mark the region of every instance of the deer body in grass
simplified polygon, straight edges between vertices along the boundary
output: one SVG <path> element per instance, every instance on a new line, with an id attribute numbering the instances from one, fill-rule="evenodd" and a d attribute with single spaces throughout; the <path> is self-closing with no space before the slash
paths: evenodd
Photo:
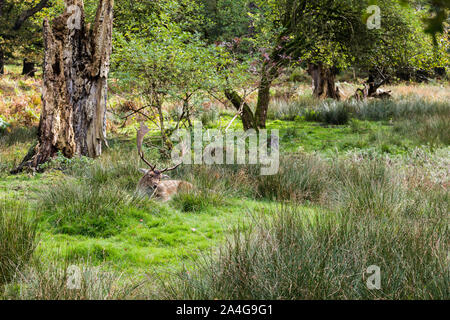
<path id="1" fill-rule="evenodd" d="M 185 192 L 193 189 L 194 188 L 192 184 L 188 182 L 180 180 L 171 180 L 165 173 L 176 169 L 182 164 L 180 163 L 173 167 L 160 170 L 156 170 L 156 165 L 153 165 L 145 159 L 142 149 L 143 140 L 145 136 L 149 131 L 149 130 L 146 126 L 141 124 L 141 126 L 137 133 L 137 146 L 139 155 L 144 163 L 148 165 L 150 169 L 139 169 L 144 175 L 140 180 L 137 187 L 138 191 L 148 195 L 152 198 L 154 197 L 163 201 L 168 201 L 173 196 L 180 192 Z"/>

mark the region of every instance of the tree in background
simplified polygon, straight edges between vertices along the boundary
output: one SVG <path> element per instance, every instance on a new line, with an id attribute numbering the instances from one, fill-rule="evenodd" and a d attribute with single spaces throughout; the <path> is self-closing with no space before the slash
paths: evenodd
<path id="1" fill-rule="evenodd" d="M 54 4 L 52 0 L 41 0 L 37 1 L 33 0 L 0 0 L 0 74 L 4 74 L 4 68 L 5 60 L 9 58 L 13 58 L 15 53 L 21 56 L 24 62 L 24 74 L 33 75 L 34 67 L 34 62 L 38 60 L 42 55 L 43 48 L 42 41 L 42 28 L 41 24 L 42 16 L 46 14 L 49 7 Z"/>
<path id="2" fill-rule="evenodd" d="M 279 77 L 284 67 L 294 64 L 307 63 L 309 72 L 313 79 L 315 97 L 326 98 L 340 98 L 335 83 L 335 77 L 337 70 L 357 65 L 371 74 L 368 81 L 370 86 L 369 92 L 374 91 L 389 78 L 383 70 L 381 82 L 372 80 L 374 70 L 382 70 L 389 65 L 391 69 L 399 68 L 406 63 L 416 69 L 422 66 L 429 68 L 434 64 L 446 64 L 445 59 L 438 60 L 436 53 L 438 50 L 441 57 L 445 56 L 446 48 L 433 46 L 432 39 L 425 34 L 427 24 L 423 23 L 428 15 L 430 7 L 425 6 L 423 10 L 409 6 L 401 6 L 397 0 L 361 1 L 348 0 L 344 1 L 328 0 L 294 0 L 272 1 L 253 1 L 255 13 L 250 14 L 253 33 L 249 37 L 261 53 L 259 78 L 258 99 L 254 114 L 249 107 L 243 110 L 246 118 L 253 119 L 257 128 L 264 128 L 270 99 L 270 89 L 273 81 Z M 381 7 L 382 19 L 381 29 L 368 29 L 366 22 L 368 15 L 366 9 L 376 2 Z M 235 90 L 226 95 L 237 106 L 242 104 L 242 99 Z M 403 47 L 397 44 L 404 43 Z"/>
<path id="3" fill-rule="evenodd" d="M 368 71 L 370 78 L 380 78 L 376 81 L 379 85 L 383 79 L 398 77 L 404 80 L 410 80 L 417 71 L 430 72 L 435 68 L 448 65 L 448 55 L 449 41 L 445 41 L 444 34 L 436 35 L 440 40 L 434 44 L 434 38 L 426 32 L 427 28 L 426 18 L 429 14 L 429 7 L 424 4 L 416 7 L 399 3 L 398 1 L 380 1 L 376 1 L 380 7 L 382 15 L 381 29 L 372 29 L 367 35 L 367 42 L 354 48 L 354 58 L 353 65 Z M 377 89 L 373 87 L 368 90 L 373 92 Z"/>
<path id="4" fill-rule="evenodd" d="M 139 29 L 127 26 L 115 30 L 115 51 L 113 57 L 114 64 L 116 68 L 115 75 L 131 96 L 140 97 L 144 107 L 133 111 L 145 116 L 149 120 L 155 122 L 160 129 L 162 145 L 170 150 L 172 146 L 169 137 L 170 130 L 166 122 L 163 106 L 168 101 L 182 101 L 183 107 L 177 126 L 185 119 L 189 124 L 191 111 L 190 102 L 195 95 L 207 92 L 221 86 L 218 76 L 219 66 L 225 63 L 225 53 L 221 48 L 214 45 L 209 45 L 202 40 L 200 33 L 190 32 L 199 21 L 195 14 L 190 17 L 189 12 L 198 13 L 199 7 L 195 1 L 167 1 L 158 3 L 158 7 L 143 9 L 149 14 L 143 19 L 151 17 Z M 183 19 L 178 18 L 180 12 L 184 13 Z"/>
<path id="5" fill-rule="evenodd" d="M 189 125 L 193 99 L 207 92 L 220 93 L 230 101 L 242 121 L 244 129 L 265 128 L 272 84 L 287 68 L 296 65 L 307 66 L 314 83 L 314 94 L 320 98 L 340 98 L 334 79 L 338 71 L 350 67 L 358 67 L 369 74 L 368 93 L 372 92 L 398 71 L 428 69 L 448 64 L 448 37 L 441 32 L 448 16 L 448 2 L 443 0 L 415 1 L 391 0 L 210 0 L 129 1 L 116 0 L 113 71 L 132 95 L 141 97 L 151 114 L 146 116 L 160 126 L 163 145 L 171 147 L 168 137 L 170 130 L 163 108 L 165 102 L 182 101 L 183 107 L 176 125 Z M 100 46 L 110 47 L 110 37 L 97 41 L 99 37 L 109 32 L 97 30 L 103 17 L 96 15 L 107 1 L 86 0 L 82 18 L 82 30 L 72 35 L 63 26 L 69 12 L 45 25 L 45 44 L 47 49 L 44 74 L 44 120 L 56 115 L 55 119 L 62 119 L 60 129 L 41 119 L 39 148 L 25 162 L 38 166 L 60 149 L 68 157 L 78 154 L 99 156 L 104 138 L 104 115 L 106 99 L 106 66 L 99 69 L 100 61 L 108 61 L 110 55 L 96 56 Z M 0 0 L 0 51 L 10 56 L 28 58 L 33 54 L 39 57 L 42 39 L 38 34 L 42 20 L 60 13 L 63 0 Z M 367 7 L 372 4 L 381 6 L 382 20 L 381 28 L 369 30 L 366 25 Z M 62 55 L 51 45 L 59 41 L 73 56 L 73 60 L 63 64 L 53 64 L 48 61 L 60 61 Z M 257 88 L 258 96 L 255 108 L 247 104 L 246 97 L 249 88 Z M 83 22 L 95 17 L 96 25 L 90 30 Z M 81 0 L 65 0 L 68 5 L 81 3 Z M 71 71 L 63 77 L 62 69 Z M 434 38 L 426 36 L 425 32 L 433 33 Z M 375 79 L 380 74 L 381 82 Z M 430 19 L 430 12 L 436 13 Z"/>
<path id="6" fill-rule="evenodd" d="M 321 61 L 317 61 L 315 69 L 309 68 L 318 87 L 315 91 L 319 97 L 324 90 L 326 96 L 337 97 L 337 93 L 334 87 L 334 81 L 329 81 L 333 74 L 325 71 L 331 69 L 324 66 L 333 50 L 339 53 L 346 44 L 353 41 L 352 33 L 361 28 L 362 23 L 360 14 L 362 6 L 356 1 L 349 1 L 345 2 L 329 0 L 313 1 L 303 0 L 285 0 L 283 1 L 253 1 L 251 7 L 253 11 L 249 13 L 251 18 L 251 33 L 248 37 L 247 41 L 253 44 L 253 55 L 256 59 L 259 70 L 258 91 L 258 98 L 255 113 L 251 112 L 251 108 L 245 108 L 243 112 L 245 117 L 254 119 L 252 129 L 265 128 L 268 108 L 270 101 L 270 89 L 274 80 L 278 78 L 284 68 L 300 61 L 312 53 L 325 51 Z M 227 96 L 234 105 L 242 104 L 242 99 L 236 91 L 228 91 Z"/>

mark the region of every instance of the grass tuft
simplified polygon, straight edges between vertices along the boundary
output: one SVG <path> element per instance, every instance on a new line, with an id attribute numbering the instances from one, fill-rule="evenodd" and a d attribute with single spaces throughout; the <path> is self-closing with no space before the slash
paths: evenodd
<path id="1" fill-rule="evenodd" d="M 0 203 L 0 285 L 7 283 L 12 280 L 17 272 L 19 272 L 29 264 L 38 243 L 37 230 L 37 224 L 27 207 L 12 201 L 1 200 Z"/>

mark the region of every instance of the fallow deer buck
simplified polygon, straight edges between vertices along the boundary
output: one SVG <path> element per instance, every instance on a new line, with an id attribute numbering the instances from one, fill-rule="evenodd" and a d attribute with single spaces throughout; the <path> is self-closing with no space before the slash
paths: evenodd
<path id="1" fill-rule="evenodd" d="M 138 191 L 148 195 L 152 198 L 154 197 L 166 202 L 174 195 L 180 192 L 185 192 L 193 189 L 194 188 L 192 184 L 185 181 L 177 180 L 162 180 L 165 179 L 169 179 L 171 178 L 163 173 L 174 170 L 180 166 L 181 162 L 173 167 L 161 170 L 157 170 L 155 165 L 153 165 L 145 159 L 142 149 L 143 140 L 145 136 L 150 130 L 142 123 L 137 133 L 137 147 L 139 155 L 143 162 L 147 164 L 151 169 L 139 169 L 144 175 L 139 182 L 137 187 Z"/>

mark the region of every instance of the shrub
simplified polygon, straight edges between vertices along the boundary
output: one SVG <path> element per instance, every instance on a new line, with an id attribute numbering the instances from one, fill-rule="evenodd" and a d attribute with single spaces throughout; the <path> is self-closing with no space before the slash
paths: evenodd
<path id="1" fill-rule="evenodd" d="M 303 113 L 304 119 L 307 121 L 314 122 L 318 122 L 322 121 L 322 119 L 320 113 L 314 110 L 310 109 L 305 109 L 305 110 Z"/>

